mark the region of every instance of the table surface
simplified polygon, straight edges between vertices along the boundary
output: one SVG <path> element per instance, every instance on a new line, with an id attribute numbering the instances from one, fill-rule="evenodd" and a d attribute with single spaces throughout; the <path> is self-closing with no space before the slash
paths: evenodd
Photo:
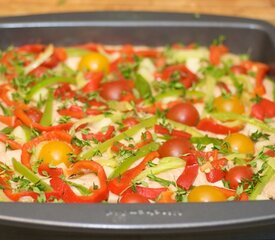
<path id="1" fill-rule="evenodd" d="M 158 11 L 181 12 L 198 13 L 245 17 L 261 19 L 268 21 L 275 25 L 275 0 L 138 0 L 134 1 L 128 0 L 0 0 L 0 16 L 9 16 L 33 14 L 61 12 L 84 11 L 116 11 L 120 10 L 131 11 Z"/>

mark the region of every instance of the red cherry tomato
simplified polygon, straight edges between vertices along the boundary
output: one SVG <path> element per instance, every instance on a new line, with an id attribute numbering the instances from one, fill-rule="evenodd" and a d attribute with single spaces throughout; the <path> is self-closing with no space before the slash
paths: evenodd
<path id="1" fill-rule="evenodd" d="M 105 99 L 106 100 L 114 100 L 118 101 L 122 99 L 123 95 L 131 90 L 131 87 L 129 83 L 131 83 L 131 81 L 120 80 L 118 81 L 109 82 L 102 84 L 102 85 L 100 93 L 101 97 Z"/>
<path id="2" fill-rule="evenodd" d="M 228 171 L 225 176 L 225 180 L 229 182 L 230 188 L 235 189 L 237 188 L 242 181 L 248 181 L 252 180 L 253 174 L 253 170 L 248 166 L 235 166 Z"/>
<path id="3" fill-rule="evenodd" d="M 168 111 L 166 116 L 168 117 L 166 118 L 191 126 L 195 126 L 198 124 L 199 120 L 199 114 L 196 108 L 190 103 L 186 103 L 181 103 L 177 104 L 170 109 Z"/>
<path id="4" fill-rule="evenodd" d="M 184 138 L 173 138 L 167 141 L 162 144 L 158 151 L 160 155 L 161 159 L 163 157 L 173 156 L 174 157 L 179 157 L 186 153 L 188 153 L 192 150 L 194 149 L 194 148 L 191 142 Z"/>
<path id="5" fill-rule="evenodd" d="M 150 203 L 148 199 L 136 193 L 127 193 L 125 194 L 124 194 L 120 200 L 120 203 Z"/>

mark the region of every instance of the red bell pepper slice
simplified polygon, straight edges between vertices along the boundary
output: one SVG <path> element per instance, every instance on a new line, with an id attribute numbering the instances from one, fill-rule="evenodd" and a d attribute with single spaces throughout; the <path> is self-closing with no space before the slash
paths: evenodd
<path id="1" fill-rule="evenodd" d="M 85 74 L 85 78 L 90 81 L 82 88 L 83 92 L 87 93 L 92 92 L 98 90 L 100 86 L 100 82 L 102 81 L 104 75 L 103 72 L 89 72 Z"/>
<path id="2" fill-rule="evenodd" d="M 160 125 L 155 125 L 154 129 L 155 133 L 161 134 L 164 135 L 169 135 L 175 137 L 182 137 L 188 139 L 190 139 L 192 135 L 186 132 L 185 131 L 172 129 L 171 133 L 168 129 Z"/>
<path id="3" fill-rule="evenodd" d="M 263 81 L 269 69 L 269 67 L 265 64 L 258 62 L 248 61 L 244 61 L 242 64 L 242 65 L 247 71 L 253 68 L 254 67 L 256 67 L 257 70 L 255 79 L 256 79 L 255 87 L 254 90 L 254 94 L 260 96 L 264 95 L 266 91 L 265 87 L 263 83 Z"/>
<path id="4" fill-rule="evenodd" d="M 114 126 L 108 126 L 108 128 L 106 132 L 107 133 L 97 132 L 99 133 L 94 133 L 82 134 L 83 139 L 86 140 L 90 140 L 95 139 L 100 142 L 103 142 L 111 138 L 112 138 L 113 134 L 114 134 L 115 128 Z"/>
<path id="5" fill-rule="evenodd" d="M 205 119 L 201 119 L 197 126 L 198 129 L 204 131 L 206 131 L 218 134 L 228 134 L 238 132 L 243 128 L 243 126 L 229 127 L 222 125 L 214 121 L 213 119 L 209 118 L 203 118 Z"/>
<path id="6" fill-rule="evenodd" d="M 100 185 L 98 189 L 93 190 L 91 195 L 87 196 L 80 196 L 74 193 L 70 187 L 69 185 L 68 185 L 58 177 L 53 177 L 50 181 L 51 185 L 56 192 L 61 192 L 61 196 L 62 200 L 66 203 L 94 203 L 101 202 L 108 199 L 108 193 L 107 178 L 105 172 L 102 166 L 99 164 L 93 161 L 80 161 L 76 163 L 71 167 L 71 168 L 67 170 L 67 175 L 71 175 L 78 174 L 81 172 L 85 171 L 86 172 L 87 170 L 96 174 L 98 177 Z"/>
<path id="7" fill-rule="evenodd" d="M 275 102 L 269 100 L 264 98 L 262 98 L 259 102 L 253 105 L 251 111 L 251 116 L 252 116 L 258 119 L 263 121 L 266 118 L 271 118 L 275 117 Z"/>
<path id="8" fill-rule="evenodd" d="M 73 105 L 68 108 L 60 109 L 58 111 L 59 114 L 63 116 L 68 116 L 73 118 L 80 119 L 84 118 L 86 115 L 84 111 L 83 112 L 82 107 L 74 105 Z"/>
<path id="9" fill-rule="evenodd" d="M 229 189 L 220 187 L 218 187 L 214 186 L 223 193 L 227 198 L 232 197 L 236 197 L 236 190 Z M 250 200 L 249 199 L 248 194 L 244 192 L 242 193 L 241 193 L 237 200 L 242 201 Z"/>
<path id="10" fill-rule="evenodd" d="M 51 126 L 47 127 L 35 122 L 29 117 L 25 111 L 28 109 L 26 108 L 21 106 L 17 106 L 14 111 L 14 115 L 19 119 L 28 127 L 36 129 L 40 131 L 53 131 L 66 130 L 70 129 L 73 124 L 74 123 L 68 123 L 60 124 L 55 126 Z"/>
<path id="11" fill-rule="evenodd" d="M 182 64 L 180 64 L 176 65 L 170 66 L 166 68 L 163 70 L 161 77 L 164 80 L 169 80 L 171 77 L 173 73 L 178 72 L 180 73 L 180 78 L 181 76 L 180 82 L 186 87 L 184 88 L 189 88 L 192 86 L 193 82 L 197 81 L 197 76 L 192 72 L 184 65 Z"/>
<path id="12" fill-rule="evenodd" d="M 45 50 L 45 45 L 39 44 L 27 44 L 29 45 L 24 45 L 19 47 L 17 50 L 19 52 L 35 53 L 37 54 L 40 53 Z"/>
<path id="13" fill-rule="evenodd" d="M 58 177 L 62 175 L 63 173 L 63 172 L 62 168 L 50 168 L 48 164 L 44 163 L 41 163 L 38 168 L 38 173 L 43 176 Z"/>
<path id="14" fill-rule="evenodd" d="M 15 122 L 16 118 L 12 116 L 0 116 L 0 122 L 10 127 L 15 127 Z"/>
<path id="15" fill-rule="evenodd" d="M 71 143 L 72 138 L 69 134 L 64 131 L 54 131 L 50 132 L 47 132 L 33 139 L 26 143 L 22 146 L 21 161 L 22 165 L 23 164 L 30 169 L 31 169 L 30 159 L 31 155 L 29 151 L 40 143 L 44 141 L 57 140 L 63 141 L 69 143 Z M 74 146 L 73 145 L 75 153 L 79 153 L 79 149 Z"/>
<path id="16" fill-rule="evenodd" d="M 176 182 L 178 186 L 186 190 L 188 190 L 193 184 L 198 174 L 199 168 L 198 161 L 197 163 L 197 158 L 194 154 L 190 154 L 190 155 L 182 157 L 185 161 L 186 159 L 186 165 L 182 173 L 178 178 Z"/>
<path id="17" fill-rule="evenodd" d="M 221 60 L 221 57 L 229 51 L 229 50 L 226 46 L 222 45 L 211 45 L 210 48 L 210 56 L 209 54 L 210 59 L 210 63 L 213 65 L 219 65 Z"/>
<path id="18" fill-rule="evenodd" d="M 10 149 L 17 150 L 22 148 L 22 145 L 18 143 L 17 142 L 10 139 L 5 135 L 0 133 L 0 142 L 2 142 L 6 144 L 12 148 Z"/>
<path id="19" fill-rule="evenodd" d="M 214 169 L 216 168 L 212 169 L 211 168 L 210 172 L 206 173 L 206 177 L 208 181 L 208 182 L 213 183 L 214 183 L 223 179 L 225 175 L 224 171 L 223 171 L 220 169 Z"/>
<path id="20" fill-rule="evenodd" d="M 63 83 L 65 84 L 62 84 L 55 90 L 54 95 L 56 98 L 61 98 L 62 100 L 69 99 L 70 99 L 76 96 L 76 95 L 75 91 L 73 91 L 68 83 Z"/>
<path id="21" fill-rule="evenodd" d="M 19 192 L 13 193 L 11 189 L 4 189 L 3 191 L 6 196 L 13 201 L 19 201 L 20 198 L 25 197 L 30 197 L 34 199 L 35 200 L 37 200 L 38 196 L 38 194 L 34 192 L 29 191 Z"/>
<path id="22" fill-rule="evenodd" d="M 154 188 L 139 186 L 135 186 L 135 190 L 134 192 L 132 188 L 128 188 L 123 194 L 123 195 L 129 193 L 133 193 L 135 192 L 142 196 L 144 196 L 146 198 L 153 200 L 159 197 L 159 195 L 163 192 L 164 192 L 168 190 L 168 188 L 162 187 L 158 188 Z"/>
<path id="23" fill-rule="evenodd" d="M 146 166 L 148 162 L 153 160 L 154 159 L 159 156 L 158 152 L 151 152 L 143 159 L 141 163 L 140 163 L 135 167 L 130 169 L 125 172 L 120 176 L 111 180 L 109 183 L 109 187 L 110 191 L 118 195 L 119 195 L 129 188 L 131 184 L 131 182 Z"/>

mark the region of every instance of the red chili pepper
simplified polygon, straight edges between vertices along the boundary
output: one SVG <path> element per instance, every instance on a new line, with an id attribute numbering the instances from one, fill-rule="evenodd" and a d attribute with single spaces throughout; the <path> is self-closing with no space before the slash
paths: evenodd
<path id="1" fill-rule="evenodd" d="M 93 161 L 80 161 L 76 163 L 71 167 L 71 168 L 67 170 L 67 174 L 69 175 L 73 175 L 78 174 L 81 172 L 87 172 L 87 170 L 96 174 L 99 180 L 100 185 L 98 189 L 94 189 L 92 190 L 92 194 L 88 196 L 80 196 L 75 194 L 72 190 L 69 185 L 68 185 L 58 177 L 53 177 L 50 181 L 51 185 L 56 192 L 60 192 L 61 194 L 62 200 L 67 203 L 94 203 L 101 202 L 108 199 L 108 193 L 107 178 L 105 172 L 102 166 L 99 164 Z"/>
<path id="2" fill-rule="evenodd" d="M 192 135 L 184 131 L 172 129 L 171 133 L 167 128 L 166 128 L 160 125 L 155 125 L 154 130 L 156 133 L 164 135 L 169 135 L 175 137 L 181 137 L 185 138 L 190 139 Z"/>
<path id="3" fill-rule="evenodd" d="M 226 91 L 226 93 L 231 93 L 231 91 L 227 85 L 223 82 L 218 82 L 217 85 L 220 89 Z"/>
<path id="4" fill-rule="evenodd" d="M 83 92 L 87 93 L 95 91 L 99 89 L 100 83 L 103 78 L 104 74 L 101 72 L 89 72 L 85 74 L 85 78 L 90 81 L 82 88 Z"/>
<path id="5" fill-rule="evenodd" d="M 14 106 L 15 104 L 15 102 L 11 100 L 10 99 L 8 95 L 8 92 L 13 88 L 9 85 L 11 84 L 1 84 L 0 87 L 0 99 L 8 106 Z"/>
<path id="6" fill-rule="evenodd" d="M 146 132 L 142 133 L 141 138 L 141 142 L 137 143 L 135 147 L 137 149 L 142 147 L 153 141 L 153 137 L 150 131 L 144 131 Z"/>
<path id="7" fill-rule="evenodd" d="M 141 163 L 140 163 L 135 167 L 130 169 L 125 172 L 120 176 L 111 180 L 109 183 L 109 187 L 110 191 L 118 195 L 119 195 L 123 192 L 128 188 L 130 187 L 131 182 L 146 166 L 148 162 L 153 160 L 154 159 L 159 156 L 158 152 L 151 152 L 143 159 Z"/>
<path id="8" fill-rule="evenodd" d="M 211 46 L 210 47 L 210 63 L 214 65 L 216 65 L 220 64 L 221 57 L 229 51 L 229 50 L 226 46 L 222 45 L 213 45 Z"/>
<path id="9" fill-rule="evenodd" d="M 275 102 L 269 100 L 264 98 L 262 98 L 259 103 L 254 104 L 252 107 L 251 112 L 251 116 L 252 116 L 260 120 L 264 120 L 266 118 L 271 118 L 275 117 Z"/>
<path id="10" fill-rule="evenodd" d="M 223 179 L 225 175 L 224 171 L 223 171 L 220 169 L 214 169 L 216 168 L 212 169 L 211 168 L 210 172 L 206 173 L 206 177 L 208 181 L 208 182 L 213 183 L 214 183 Z"/>
<path id="11" fill-rule="evenodd" d="M 201 119 L 197 126 L 198 129 L 204 131 L 206 131 L 218 134 L 228 134 L 238 132 L 243 128 L 243 126 L 229 127 L 222 125 L 214 121 L 213 119 L 209 118 L 203 118 L 205 119 Z"/>
<path id="12" fill-rule="evenodd" d="M 113 134 L 114 134 L 115 128 L 114 126 L 108 126 L 108 128 L 106 132 L 107 133 L 97 132 L 99 133 L 94 133 L 82 134 L 82 136 L 84 140 L 88 140 L 95 139 L 100 142 L 103 142 L 111 138 L 112 138 Z"/>
<path id="13" fill-rule="evenodd" d="M 184 65 L 182 64 L 180 64 L 171 66 L 168 67 L 163 70 L 161 77 L 164 80 L 170 80 L 171 76 L 176 72 L 179 72 L 180 76 L 180 82 L 186 87 L 184 88 L 189 88 L 192 86 L 193 82 L 197 81 L 197 76 L 192 72 Z"/>
<path id="14" fill-rule="evenodd" d="M 10 139 L 5 135 L 0 133 L 0 142 L 2 142 L 6 144 L 8 144 L 8 146 L 9 146 L 14 150 L 21 149 L 22 147 L 22 145 L 18 143 L 17 142 Z"/>
<path id="15" fill-rule="evenodd" d="M 16 107 L 14 111 L 14 115 L 20 120 L 28 127 L 36 129 L 40 131 L 51 131 L 66 130 L 70 129 L 73 124 L 74 123 L 67 123 L 61 124 L 54 126 L 47 127 L 33 121 L 32 120 L 26 113 L 24 107 L 19 106 L 17 107 Z"/>
<path id="16" fill-rule="evenodd" d="M 29 151 L 34 147 L 38 145 L 40 142 L 54 140 L 58 140 L 63 141 L 69 143 L 71 143 L 72 138 L 71 135 L 70 135 L 64 131 L 53 131 L 51 132 L 47 132 L 33 139 L 26 143 L 22 146 L 21 161 L 22 165 L 23 164 L 30 169 L 31 169 L 30 160 L 31 155 Z M 74 148 L 75 153 L 78 153 L 79 149 L 75 147 Z"/>
<path id="17" fill-rule="evenodd" d="M 182 173 L 178 178 L 176 182 L 178 186 L 179 186 L 184 189 L 187 190 L 192 186 L 198 174 L 199 168 L 198 161 L 197 163 L 197 158 L 194 154 L 190 154 L 190 155 L 182 157 L 185 161 L 186 159 L 186 165 Z"/>

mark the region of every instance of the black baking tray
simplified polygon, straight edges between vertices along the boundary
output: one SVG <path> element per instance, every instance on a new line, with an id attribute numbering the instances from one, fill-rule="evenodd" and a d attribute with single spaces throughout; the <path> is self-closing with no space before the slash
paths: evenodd
<path id="1" fill-rule="evenodd" d="M 202 239 L 263 239 L 275 239 L 275 201 L 253 201 L 246 202 L 164 204 L 145 205 L 135 204 L 126 205 L 114 204 L 41 204 L 19 203 L 0 203 L 0 239 L 112 239 Z M 59 45 L 71 45 L 88 42 L 97 42 L 105 44 L 124 44 L 128 43 L 142 45 L 159 46 L 177 42 L 190 43 L 195 42 L 205 45 L 211 44 L 212 40 L 220 35 L 226 35 L 226 43 L 234 53 L 249 53 L 253 59 L 265 62 L 271 65 L 275 64 L 275 30 L 273 26 L 265 22 L 256 20 L 228 17 L 171 13 L 125 12 L 95 12 L 91 13 L 73 13 L 40 15 L 0 18 L 0 48 L 4 49 L 11 45 L 18 45 L 30 43 L 53 43 Z"/>

